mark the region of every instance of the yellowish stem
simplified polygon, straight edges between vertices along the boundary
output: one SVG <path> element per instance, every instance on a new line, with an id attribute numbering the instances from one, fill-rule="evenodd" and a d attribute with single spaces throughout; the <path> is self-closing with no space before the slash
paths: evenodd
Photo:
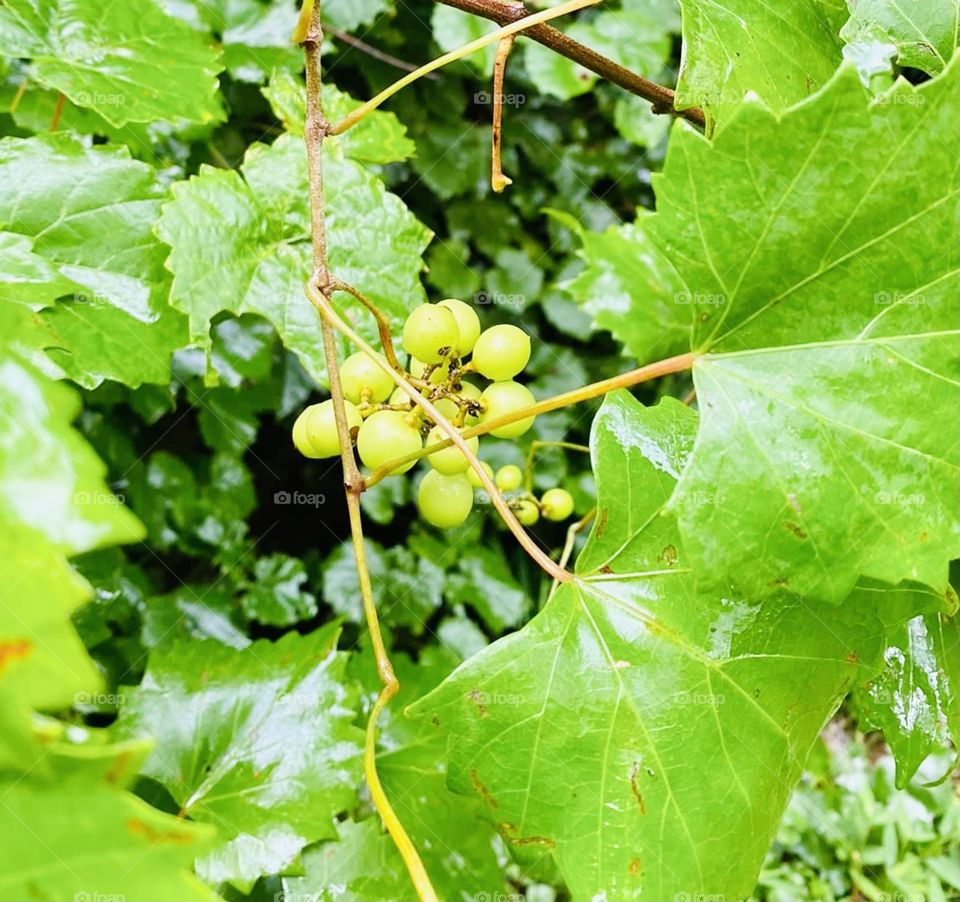
<path id="1" fill-rule="evenodd" d="M 439 57 L 394 82 L 370 100 L 362 104 L 331 128 L 330 133 L 336 135 L 341 134 L 356 124 L 392 96 L 418 79 L 452 62 L 456 61 L 505 38 L 516 34 L 528 28 L 568 14 L 600 2 L 600 0 L 567 0 L 567 2 L 524 18 L 487 34 Z"/>

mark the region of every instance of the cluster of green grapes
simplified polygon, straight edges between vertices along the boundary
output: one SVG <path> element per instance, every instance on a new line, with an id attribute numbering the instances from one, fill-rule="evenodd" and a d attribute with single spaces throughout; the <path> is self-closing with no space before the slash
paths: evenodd
<path id="1" fill-rule="evenodd" d="M 458 431 L 499 418 L 534 404 L 535 399 L 527 387 L 513 379 L 527 366 L 531 351 L 529 335 L 513 325 L 500 324 L 481 331 L 480 320 L 471 306 L 454 298 L 434 304 L 424 304 L 412 311 L 403 325 L 402 344 L 411 359 L 406 377 Z M 374 471 L 399 458 L 403 458 L 449 438 L 420 405 L 413 402 L 363 350 L 348 357 L 339 369 L 349 430 L 363 465 Z M 449 446 L 426 456 L 430 469 L 420 482 L 416 498 L 422 518 L 441 529 L 463 524 L 474 504 L 474 491 L 482 485 L 460 448 Z M 298 450 L 308 458 L 330 458 L 341 453 L 332 399 L 303 409 L 293 426 L 293 441 Z M 532 525 L 540 516 L 559 521 L 571 516 L 574 499 L 563 489 L 550 489 L 539 501 L 529 493 L 512 494 L 507 500 L 521 524 Z M 518 467 L 508 465 L 497 472 L 495 482 L 504 496 L 519 488 L 523 477 Z M 529 431 L 535 420 L 530 416 L 491 430 L 489 435 L 511 440 Z M 491 382 L 482 390 L 464 377 L 475 373 Z M 393 467 L 390 476 L 409 471 L 417 460 Z M 475 456 L 479 448 L 479 437 L 465 439 Z M 488 464 L 482 464 L 490 477 L 494 475 Z"/>

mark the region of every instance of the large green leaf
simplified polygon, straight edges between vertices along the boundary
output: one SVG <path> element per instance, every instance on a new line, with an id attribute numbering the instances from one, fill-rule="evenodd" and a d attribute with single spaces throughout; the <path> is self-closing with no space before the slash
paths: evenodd
<path id="1" fill-rule="evenodd" d="M 166 383 L 170 377 L 170 354 L 187 340 L 184 318 L 168 306 L 169 277 L 163 266 L 166 250 L 152 233 L 165 194 L 152 167 L 130 159 L 126 148 L 90 147 L 73 138 L 60 137 L 8 138 L 0 142 L 0 226 L 7 231 L 0 249 L 5 275 L 0 277 L 0 297 L 46 307 L 41 317 L 49 333 L 38 340 L 49 348 L 48 356 L 65 374 L 86 387 L 94 387 L 106 378 L 137 386 L 144 382 Z"/>
<path id="2" fill-rule="evenodd" d="M 916 90 L 903 82 L 875 104 L 849 68 L 816 97 L 779 118 L 749 102 L 711 143 L 684 126 L 675 131 L 663 174 L 655 182 L 658 210 L 645 227 L 685 283 L 693 325 L 694 377 L 703 418 L 695 449 L 673 500 L 689 552 L 703 577 L 730 578 L 757 597 L 782 588 L 840 603 L 862 574 L 894 584 L 908 578 L 945 590 L 948 560 L 960 556 L 960 521 L 956 501 L 960 489 L 960 374 L 958 177 L 960 134 L 960 66 Z"/>
<path id="3" fill-rule="evenodd" d="M 932 600 L 928 594 L 865 584 L 857 590 L 857 603 L 834 609 L 785 594 L 759 604 L 730 587 L 714 594 L 698 590 L 690 559 L 673 521 L 660 515 L 693 448 L 697 415 L 669 398 L 650 410 L 620 392 L 608 398 L 595 421 L 591 443 L 598 488 L 598 522 L 578 561 L 575 582 L 559 589 L 532 623 L 465 662 L 438 690 L 414 704 L 409 713 L 437 726 L 448 738 L 449 782 L 456 791 L 481 798 L 507 843 L 553 854 L 574 898 L 665 899 L 708 894 L 726 898 L 747 898 L 809 748 L 847 690 L 877 670 L 887 629 Z"/>
<path id="4" fill-rule="evenodd" d="M 927 0 L 911 3 L 900 0 L 858 0 L 850 4 L 850 18 L 840 35 L 849 42 L 865 40 L 874 41 L 879 40 L 891 42 L 897 48 L 899 65 L 920 69 L 931 74 L 936 74 L 945 68 L 956 51 L 960 37 L 960 3 L 956 0 Z"/>
<path id="5" fill-rule="evenodd" d="M 602 233 L 582 232 L 584 269 L 567 287 L 592 317 L 595 328 L 608 330 L 640 364 L 681 353 L 689 348 L 691 329 L 690 304 L 692 300 L 671 264 L 651 241 L 643 229 L 643 217 L 636 223 L 613 227 Z"/>
<path id="6" fill-rule="evenodd" d="M 355 698 L 342 682 L 346 656 L 336 651 L 339 626 L 335 622 L 304 636 L 289 632 L 274 644 L 263 639 L 239 651 L 213 641 L 179 643 L 153 652 L 141 686 L 128 690 L 117 728 L 119 736 L 154 735 L 158 744 L 142 772 L 163 784 L 177 802 L 184 817 L 217 824 L 223 843 L 197 863 L 198 872 L 212 883 L 228 881 L 249 887 L 259 876 L 279 873 L 292 865 L 306 844 L 335 836 L 334 819 L 354 801 L 360 770 L 361 731 L 353 726 Z"/>
<path id="7" fill-rule="evenodd" d="M 44 785 L 28 779 L 0 781 L 0 830 L 5 838 L 0 849 L 0 898 L 7 900 L 38 899 L 117 899 L 189 902 L 218 898 L 190 872 L 191 862 L 211 846 L 213 830 L 160 813 L 129 793 L 107 783 L 92 782 L 86 775 Z"/>
<path id="8" fill-rule="evenodd" d="M 158 229 L 161 237 L 173 248 L 167 265 L 175 273 L 170 303 L 189 315 L 191 338 L 209 348 L 209 322 L 221 311 L 260 314 L 275 326 L 284 344 L 295 352 L 317 381 L 326 378 L 319 316 L 303 292 L 311 265 L 305 148 L 301 139 L 287 134 L 270 147 L 255 144 L 246 155 L 243 174 L 203 167 L 199 175 L 173 186 L 174 200 L 164 206 Z M 327 208 L 327 236 L 330 267 L 335 274 L 364 292 L 399 326 L 409 311 L 425 299 L 419 276 L 422 254 L 431 233 L 415 220 L 400 200 L 385 190 L 381 181 L 330 144 L 326 149 L 324 173 Z M 374 319 L 358 304 L 339 295 L 336 304 L 351 311 L 360 331 L 371 341 L 378 340 Z"/>
<path id="9" fill-rule="evenodd" d="M 756 92 L 773 110 L 780 111 L 808 96 L 828 81 L 841 61 L 842 42 L 838 31 L 847 17 L 844 0 L 792 0 L 788 3 L 772 3 L 759 0 L 727 0 L 723 3 L 704 3 L 699 0 L 681 0 L 683 15 L 683 62 L 678 82 L 676 102 L 680 108 L 699 106 L 705 109 L 710 123 L 724 123 L 748 92 Z"/>
<path id="10" fill-rule="evenodd" d="M 205 123 L 223 117 L 216 92 L 219 63 L 214 49 L 183 23 L 163 12 L 152 0 L 130 3 L 89 0 L 8 0 L 0 8 L 0 54 L 32 59 L 32 79 L 61 92 L 79 106 L 91 108 L 115 127 L 134 122 L 183 119 Z"/>

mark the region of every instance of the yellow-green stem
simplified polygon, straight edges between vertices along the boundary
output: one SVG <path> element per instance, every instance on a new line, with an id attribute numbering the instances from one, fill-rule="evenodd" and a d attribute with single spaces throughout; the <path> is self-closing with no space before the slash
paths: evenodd
<path id="1" fill-rule="evenodd" d="M 341 134 L 356 124 L 392 96 L 418 79 L 440 68 L 534 25 L 540 24 L 600 2 L 600 0 L 570 0 L 555 7 L 526 17 L 521 20 L 500 28 L 459 48 L 444 54 L 396 81 L 374 97 L 353 110 L 330 130 L 330 134 Z"/>

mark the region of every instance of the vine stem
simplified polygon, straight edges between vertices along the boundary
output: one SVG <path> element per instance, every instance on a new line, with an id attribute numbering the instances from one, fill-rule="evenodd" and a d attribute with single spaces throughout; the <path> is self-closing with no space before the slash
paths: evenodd
<path id="1" fill-rule="evenodd" d="M 571 391 L 559 394 L 499 417 L 481 423 L 463 430 L 461 435 L 464 440 L 481 435 L 523 419 L 552 411 L 601 396 L 618 389 L 627 388 L 667 375 L 691 369 L 697 358 L 696 354 L 690 352 L 661 360 L 605 380 L 598 381 Z M 453 443 L 449 440 L 442 440 L 421 450 L 386 463 L 363 480 L 368 488 L 380 481 L 394 469 L 448 447 Z"/>
<path id="2" fill-rule="evenodd" d="M 321 324 L 324 350 L 340 448 L 349 521 L 364 614 L 383 687 L 371 708 L 365 731 L 363 767 L 372 802 L 403 860 L 421 902 L 437 902 L 438 898 L 417 850 L 392 807 L 379 778 L 376 759 L 377 727 L 380 714 L 400 689 L 384 642 L 374 599 L 365 550 L 359 496 L 364 486 L 355 462 L 339 372 L 335 334 L 329 323 L 323 318 Z M 307 104 L 304 134 L 307 151 L 311 217 L 311 233 L 314 271 L 310 285 L 316 282 L 324 293 L 332 291 L 327 252 L 322 159 L 324 141 L 329 129 L 322 105 L 321 52 L 323 38 L 320 22 L 319 0 L 305 0 L 295 36 L 303 46 L 306 70 Z"/>
<path id="3" fill-rule="evenodd" d="M 568 0 L 558 6 L 514 20 L 500 28 L 438 57 L 394 82 L 374 97 L 357 107 L 330 129 L 329 134 L 340 135 L 356 124 L 392 96 L 418 79 L 450 63 L 463 58 L 481 49 L 527 29 L 550 20 L 601 2 L 601 0 Z"/>
<path id="4" fill-rule="evenodd" d="M 651 103 L 654 113 L 680 116 L 703 130 L 705 126 L 705 117 L 702 109 L 691 107 L 680 111 L 675 104 L 675 91 L 637 74 L 546 24 L 539 24 L 525 30 L 525 36 L 547 47 L 611 82 Z M 443 4 L 503 25 L 520 20 L 527 16 L 525 5 L 519 0 L 508 2 L 501 0 L 437 0 Z"/>
<path id="5" fill-rule="evenodd" d="M 467 430 L 461 432 L 445 417 L 440 413 L 432 402 L 422 395 L 414 385 L 392 367 L 387 361 L 338 315 L 329 298 L 316 285 L 308 284 L 307 293 L 310 300 L 316 306 L 324 320 L 362 350 L 425 412 L 448 437 L 442 444 L 444 448 L 455 444 L 478 477 L 497 511 L 518 542 L 532 559 L 552 578 L 560 582 L 566 582 L 572 580 L 572 574 L 555 563 L 536 543 L 521 525 L 474 453 L 466 443 Z M 361 490 L 370 484 L 364 480 Z M 423 454 L 418 454 L 412 459 L 419 459 Z M 395 467 L 387 470 L 387 476 Z"/>
<path id="6" fill-rule="evenodd" d="M 507 186 L 513 181 L 503 173 L 501 156 L 502 138 L 502 124 L 504 100 L 504 79 L 507 61 L 516 36 L 512 35 L 501 40 L 496 51 L 493 77 L 492 124 L 491 188 L 496 193 L 502 193 Z"/>

